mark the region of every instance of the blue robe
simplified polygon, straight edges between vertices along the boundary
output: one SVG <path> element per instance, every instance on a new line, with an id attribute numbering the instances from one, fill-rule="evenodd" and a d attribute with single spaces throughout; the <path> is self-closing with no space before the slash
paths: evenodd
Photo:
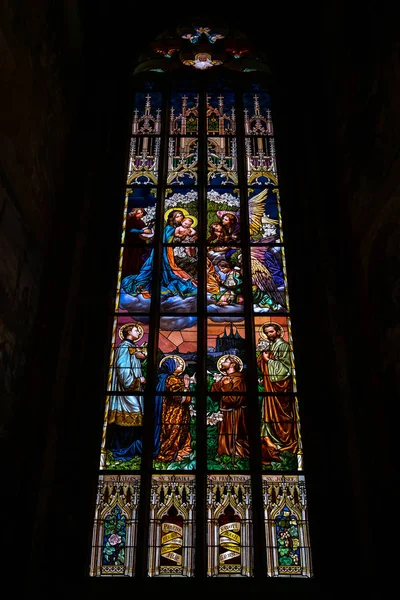
<path id="1" fill-rule="evenodd" d="M 176 265 L 173 255 L 173 249 L 170 247 L 163 247 L 162 256 L 161 283 L 161 297 L 165 297 L 177 295 L 185 298 L 196 295 L 197 291 L 197 287 L 188 274 Z M 126 276 L 121 283 L 122 292 L 134 296 L 143 293 L 151 294 L 151 287 L 153 271 L 153 267 L 154 247 L 149 256 L 141 268 L 139 273 Z M 169 224 L 164 228 L 164 243 L 170 242 L 174 234 L 174 226 Z"/>
<path id="2" fill-rule="evenodd" d="M 143 398 L 140 381 L 142 375 L 141 362 L 136 356 L 137 345 L 132 341 L 126 339 L 116 348 L 113 368 L 112 391 L 119 393 L 110 397 L 108 414 L 107 437 L 106 447 L 112 452 L 114 460 L 129 461 L 134 457 L 142 455 Z"/>
<path id="3" fill-rule="evenodd" d="M 162 412 L 163 394 L 155 397 L 155 412 L 154 435 L 154 445 L 153 456 L 155 457 L 159 454 L 161 446 L 160 438 L 161 432 L 161 420 Z M 170 375 L 174 372 L 177 366 L 174 358 L 167 358 L 161 366 L 161 372 L 158 376 L 158 379 L 156 387 L 156 392 L 163 392 L 165 389 L 165 384 L 168 377 Z"/>

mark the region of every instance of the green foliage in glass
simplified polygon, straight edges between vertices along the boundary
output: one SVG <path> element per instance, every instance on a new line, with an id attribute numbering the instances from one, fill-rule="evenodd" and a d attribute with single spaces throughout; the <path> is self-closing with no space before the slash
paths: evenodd
<path id="1" fill-rule="evenodd" d="M 124 515 L 122 515 L 120 507 L 116 506 L 106 518 L 104 522 L 103 555 L 103 565 L 123 565 L 125 561 L 126 527 L 126 519 Z"/>

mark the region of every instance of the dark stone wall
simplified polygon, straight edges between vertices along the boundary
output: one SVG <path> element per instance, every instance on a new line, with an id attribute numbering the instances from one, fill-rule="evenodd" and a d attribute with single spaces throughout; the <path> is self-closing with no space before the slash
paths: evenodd
<path id="1" fill-rule="evenodd" d="M 115 284 L 132 93 L 129 76 L 141 47 L 174 20 L 169 13 L 150 19 L 153 31 L 137 15 L 131 3 L 50 2 L 4 4 L 2 19 L 2 124 L 0 138 L 2 193 L 0 208 L 0 349 L 1 432 L 5 461 L 5 507 L 14 517 L 7 520 L 6 531 L 16 549 L 7 556 L 7 574 L 30 590 L 52 590 L 66 597 L 84 588 L 87 574 Z M 382 587 L 381 562 L 395 560 L 390 539 L 382 549 L 381 510 L 396 499 L 389 492 L 393 484 L 399 371 L 398 355 L 399 263 L 399 120 L 396 103 L 399 91 L 398 47 L 393 16 L 371 3 L 361 12 L 340 2 L 326 2 L 318 13 L 304 7 L 271 9 L 260 20 L 233 13 L 232 17 L 264 47 L 273 71 L 276 138 L 309 502 L 316 585 L 287 584 L 292 591 L 340 591 L 352 575 L 351 587 L 376 582 Z M 88 582 L 86 594 L 107 590 L 111 582 Z M 276 593 L 287 588 L 274 582 Z"/>
<path id="2" fill-rule="evenodd" d="M 32 343 L 32 328 L 37 311 L 39 291 L 45 256 L 51 237 L 51 226 L 57 188 L 61 174 L 60 167 L 64 159 L 69 116 L 63 92 L 55 35 L 58 24 L 54 18 L 54 31 L 50 32 L 49 7 L 39 2 L 33 7 L 27 6 L 23 17 L 17 5 L 8 4 L 3 7 L 0 41 L 2 61 L 1 80 L 3 89 L 0 145 L 1 151 L 1 183 L 0 228 L 1 260 L 0 288 L 1 300 L 1 330 L 0 334 L 1 360 L 0 388 L 2 397 L 1 418 L 2 435 L 8 438 L 10 425 L 14 419 L 24 420 L 15 414 L 16 400 Z"/>
<path id="3" fill-rule="evenodd" d="M 0 417 L 2 439 L 6 444 L 14 439 L 15 431 L 25 432 L 22 438 L 27 448 L 12 452 L 13 474 L 19 473 L 29 444 L 26 430 L 34 432 L 35 428 L 30 429 L 31 419 L 41 420 L 40 390 L 26 386 L 33 359 L 40 352 L 41 342 L 37 337 L 46 336 L 46 324 L 42 317 L 48 299 L 44 293 L 45 274 L 50 256 L 62 251 L 53 245 L 57 232 L 55 215 L 61 208 L 70 150 L 71 136 L 77 111 L 81 79 L 79 54 L 80 34 L 75 2 L 57 4 L 40 0 L 36 2 L 2 3 L 0 42 L 1 48 L 1 79 L 2 85 L 0 151 L 1 156 L 0 243 L 1 250 L 0 285 L 1 304 L 0 331 L 1 362 L 0 383 L 1 402 Z M 48 339 L 45 353 L 49 354 L 50 343 Z"/>

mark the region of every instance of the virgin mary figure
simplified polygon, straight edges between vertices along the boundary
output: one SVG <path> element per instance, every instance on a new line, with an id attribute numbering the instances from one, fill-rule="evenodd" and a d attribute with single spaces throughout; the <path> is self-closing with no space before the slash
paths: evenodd
<path id="1" fill-rule="evenodd" d="M 161 286 L 161 298 L 177 295 L 183 298 L 197 295 L 197 285 L 187 272 L 182 269 L 176 264 L 174 254 L 174 248 L 171 246 L 164 246 L 162 253 Z M 154 247 L 149 256 L 143 265 L 139 273 L 126 276 L 121 283 L 122 290 L 127 294 L 134 296 L 141 294 L 145 297 L 150 298 L 153 267 Z M 180 209 L 173 209 L 168 212 L 167 219 L 163 234 L 163 244 L 171 243 L 174 236 L 175 228 L 180 225 L 185 216 L 185 212 Z"/>

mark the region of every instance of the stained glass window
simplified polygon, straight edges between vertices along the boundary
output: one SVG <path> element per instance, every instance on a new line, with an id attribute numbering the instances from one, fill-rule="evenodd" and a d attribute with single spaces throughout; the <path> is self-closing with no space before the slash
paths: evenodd
<path id="1" fill-rule="evenodd" d="M 139 546 L 141 575 L 152 577 L 254 577 L 255 554 L 261 550 L 264 577 L 312 577 L 305 473 L 299 411 L 302 399 L 297 387 L 294 349 L 273 123 L 273 106 L 267 80 L 254 81 L 245 66 L 239 76 L 198 77 L 196 71 L 221 65 L 211 51 L 182 60 L 183 75 L 164 78 L 164 68 L 140 68 L 135 87 L 121 233 L 121 245 L 102 440 L 90 572 L 95 577 L 136 577 Z M 184 29 L 181 39 L 192 45 L 203 35 L 209 45 L 221 43 L 225 33 L 214 34 L 199 28 L 190 34 Z M 262 543 L 253 531 L 256 516 L 265 525 Z M 172 46 L 162 60 L 177 59 Z"/>

